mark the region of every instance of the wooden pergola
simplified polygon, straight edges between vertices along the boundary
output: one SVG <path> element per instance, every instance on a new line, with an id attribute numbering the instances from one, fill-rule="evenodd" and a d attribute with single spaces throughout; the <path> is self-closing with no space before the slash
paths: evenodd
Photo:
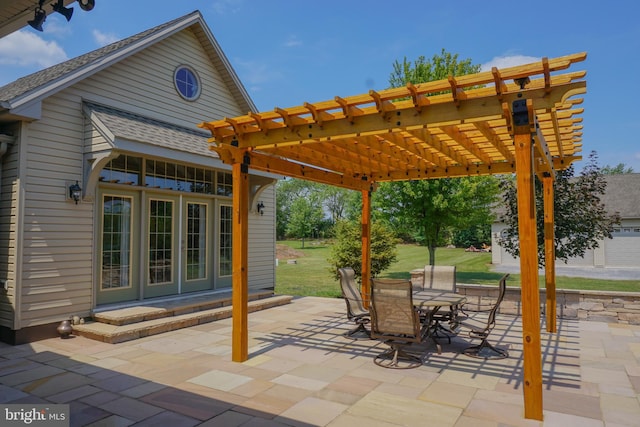
<path id="1" fill-rule="evenodd" d="M 368 298 L 370 282 L 370 196 L 379 182 L 516 173 L 518 193 L 518 220 L 519 224 L 524 367 L 523 376 L 525 417 L 542 420 L 542 376 L 538 266 L 534 184 L 535 174 L 542 179 L 544 191 L 547 331 L 556 332 L 553 200 L 554 171 L 565 169 L 581 157 L 581 99 L 573 96 L 586 93 L 585 71 L 568 71 L 572 64 L 585 60 L 586 52 L 528 64 L 402 87 L 287 108 L 202 123 L 201 127 L 211 130 L 210 149 L 218 153 L 223 162 L 232 166 L 233 184 L 233 326 L 232 361 L 248 360 L 248 256 L 249 168 L 352 189 L 362 192 L 362 293 Z"/>

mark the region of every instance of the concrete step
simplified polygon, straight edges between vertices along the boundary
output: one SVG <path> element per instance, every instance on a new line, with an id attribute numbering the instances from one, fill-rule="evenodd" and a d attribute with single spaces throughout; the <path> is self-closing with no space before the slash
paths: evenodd
<path id="1" fill-rule="evenodd" d="M 180 314 L 180 310 L 170 310 L 174 314 L 158 317 L 153 317 L 167 312 L 150 312 L 146 314 L 149 318 L 142 317 L 137 313 L 130 313 L 129 320 L 135 315 L 143 319 L 133 323 L 116 324 L 104 323 L 100 321 L 91 321 L 83 324 L 73 325 L 73 334 L 104 342 L 113 344 L 132 340 L 218 320 L 232 317 L 232 305 L 225 305 L 214 308 L 193 310 L 189 312 Z M 291 302 L 292 296 L 273 296 L 251 300 L 248 304 L 248 311 L 253 312 L 277 306 L 285 305 Z M 112 313 L 111 318 L 116 317 Z"/>
<path id="2" fill-rule="evenodd" d="M 93 320 L 102 323 L 119 326 L 167 317 L 175 316 L 226 306 L 232 305 L 232 296 L 230 292 L 212 295 L 208 294 L 172 299 L 155 303 L 145 303 L 141 305 L 104 311 L 96 312 L 93 315 Z M 262 291 L 253 291 L 249 293 L 248 300 L 251 301 L 268 297 L 273 296 L 273 291 L 267 290 Z"/>

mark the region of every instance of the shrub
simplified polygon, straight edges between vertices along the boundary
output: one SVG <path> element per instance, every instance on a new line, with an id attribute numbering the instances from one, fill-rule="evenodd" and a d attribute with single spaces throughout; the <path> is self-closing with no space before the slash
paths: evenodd
<path id="1" fill-rule="evenodd" d="M 356 278 L 360 281 L 362 270 L 362 251 L 361 228 L 360 223 L 353 221 L 341 221 L 336 224 L 336 241 L 332 248 L 331 255 L 328 261 L 331 266 L 331 270 L 337 279 L 339 279 L 338 269 L 342 267 L 350 267 L 354 269 Z M 391 231 L 381 223 L 376 222 L 371 225 L 371 274 L 374 278 L 380 273 L 385 270 L 393 263 L 397 261 L 397 240 Z"/>

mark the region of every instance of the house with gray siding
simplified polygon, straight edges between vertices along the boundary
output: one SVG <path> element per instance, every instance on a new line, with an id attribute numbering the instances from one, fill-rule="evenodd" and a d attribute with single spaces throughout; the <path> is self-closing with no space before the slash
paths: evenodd
<path id="1" fill-rule="evenodd" d="M 25 342 L 50 333 L 53 326 L 72 316 L 88 316 L 96 309 L 122 304 L 143 304 L 154 298 L 229 290 L 231 285 L 231 257 L 232 185 L 230 171 L 206 145 L 209 134 L 196 126 L 204 120 L 236 116 L 257 110 L 200 13 L 195 12 L 0 87 L 0 313 L 0 336 L 4 342 Z M 275 176 L 250 173 L 250 213 L 249 288 L 273 290 L 275 278 Z M 259 201 L 265 208 L 256 210 Z"/>
<path id="2" fill-rule="evenodd" d="M 590 268 L 602 270 L 607 269 L 626 269 L 637 270 L 640 279 L 640 173 L 633 173 L 629 174 L 606 175 L 606 192 L 601 199 L 609 213 L 618 212 L 621 218 L 621 224 L 615 227 L 611 239 L 604 239 L 598 242 L 598 247 L 592 250 L 588 250 L 583 258 L 571 258 L 567 262 L 561 261 L 556 262 L 557 267 L 571 267 Z M 492 226 L 492 265 L 497 266 L 519 266 L 519 259 L 508 254 L 499 244 L 500 233 L 507 227 L 503 222 L 495 222 Z"/>

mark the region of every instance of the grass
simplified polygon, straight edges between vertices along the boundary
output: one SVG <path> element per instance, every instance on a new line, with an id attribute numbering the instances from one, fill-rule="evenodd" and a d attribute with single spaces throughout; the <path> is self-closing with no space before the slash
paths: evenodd
<path id="1" fill-rule="evenodd" d="M 284 244 L 304 254 L 296 259 L 296 264 L 289 264 L 284 260 L 280 260 L 279 265 L 276 269 L 276 293 L 301 296 L 340 297 L 339 285 L 327 260 L 331 251 L 331 243 L 306 241 L 304 250 L 300 241 L 279 241 L 278 244 Z M 468 284 L 497 284 L 503 273 L 491 272 L 491 253 L 468 253 L 461 249 L 454 249 L 438 248 L 436 252 L 436 265 L 455 265 L 457 269 L 457 282 Z M 640 280 L 610 280 L 556 276 L 556 288 L 563 289 L 618 291 L 638 291 L 640 287 Z M 380 277 L 401 278 L 410 279 L 410 270 L 423 267 L 428 261 L 428 253 L 426 247 L 403 244 L 398 246 L 398 261 L 390 266 Z M 520 274 L 511 274 L 509 281 L 510 286 L 520 286 Z M 540 276 L 540 285 L 544 288 L 544 277 Z"/>

